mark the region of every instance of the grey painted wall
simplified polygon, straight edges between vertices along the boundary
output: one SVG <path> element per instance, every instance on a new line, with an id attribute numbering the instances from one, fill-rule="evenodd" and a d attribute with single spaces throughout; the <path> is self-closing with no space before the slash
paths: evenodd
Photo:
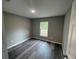
<path id="1" fill-rule="evenodd" d="M 30 27 L 31 23 L 30 25 L 30 20 L 23 17 L 17 16 L 13 14 L 7 13 L 4 12 L 4 20 L 6 33 L 6 38 L 7 48 L 10 48 L 24 41 L 29 39 L 30 35 Z"/>
<path id="2" fill-rule="evenodd" d="M 76 59 L 76 36 L 75 38 L 76 34 L 75 36 L 76 32 L 74 29 L 76 29 L 76 0 L 73 0 L 73 2 L 71 8 L 72 9 L 68 9 L 70 10 L 66 13 L 64 25 L 63 39 L 63 54 L 68 56 L 69 58 L 67 59 Z M 73 33 L 74 33 L 74 34 L 73 35 Z"/>
<path id="3" fill-rule="evenodd" d="M 63 37 L 63 53 L 66 54 L 67 46 L 68 42 L 67 44 L 68 39 L 69 27 L 70 20 L 71 10 L 70 10 L 66 13 L 65 18 L 64 24 Z"/>
<path id="4" fill-rule="evenodd" d="M 8 53 L 6 45 L 5 34 L 6 34 L 5 30 L 4 17 L 2 14 L 2 59 L 8 59 Z"/>
<path id="5" fill-rule="evenodd" d="M 62 43 L 62 39 L 63 27 L 64 20 L 64 16 L 60 16 L 56 17 L 52 17 L 48 18 L 34 19 L 32 21 L 32 37 L 34 37 L 41 38 L 40 33 L 40 22 L 44 21 L 48 21 L 48 37 L 45 38 L 47 39 L 47 40 L 55 42 Z M 46 37 L 42 37 L 43 38 L 44 38 Z"/>

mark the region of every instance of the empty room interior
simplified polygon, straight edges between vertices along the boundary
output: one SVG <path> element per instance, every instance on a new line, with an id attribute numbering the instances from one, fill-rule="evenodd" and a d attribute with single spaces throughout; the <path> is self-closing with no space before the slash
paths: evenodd
<path id="1" fill-rule="evenodd" d="M 2 3 L 2 36 L 2 56 L 3 58 L 1 59 L 76 59 L 76 0 L 3 0 Z"/>

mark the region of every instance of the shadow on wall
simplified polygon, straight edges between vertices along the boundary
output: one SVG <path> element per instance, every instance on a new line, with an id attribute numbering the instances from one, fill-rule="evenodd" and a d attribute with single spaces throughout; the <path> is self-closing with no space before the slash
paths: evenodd
<path id="1" fill-rule="evenodd" d="M 34 19 L 32 21 L 32 30 L 33 34 L 32 37 L 35 37 L 40 38 L 41 37 L 40 34 L 40 22 L 44 22 L 48 21 L 48 37 L 47 38 L 48 40 L 60 43 L 62 43 L 62 39 L 63 29 L 64 20 L 64 16 L 60 16 L 56 17 L 52 17 L 48 18 Z"/>
<path id="2" fill-rule="evenodd" d="M 20 43 L 29 39 L 30 35 L 30 20 L 23 17 L 17 16 L 16 15 L 4 12 L 4 19 L 6 32 L 6 36 L 7 48 L 10 48 Z"/>

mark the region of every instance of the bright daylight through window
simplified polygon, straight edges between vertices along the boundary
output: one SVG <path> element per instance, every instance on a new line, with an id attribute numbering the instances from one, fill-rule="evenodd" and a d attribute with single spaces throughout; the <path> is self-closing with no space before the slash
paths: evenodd
<path id="1" fill-rule="evenodd" d="M 48 35 L 48 21 L 42 21 L 44 22 L 40 22 L 40 36 L 42 36 L 47 37 Z"/>

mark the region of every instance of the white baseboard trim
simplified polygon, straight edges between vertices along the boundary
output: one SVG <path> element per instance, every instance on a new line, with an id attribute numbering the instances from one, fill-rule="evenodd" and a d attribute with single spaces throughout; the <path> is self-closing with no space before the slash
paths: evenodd
<path id="1" fill-rule="evenodd" d="M 28 38 L 24 40 L 17 43 L 13 45 L 8 47 L 7 49 L 9 49 L 22 43 L 28 40 L 29 39 L 31 38 Z"/>
<path id="2" fill-rule="evenodd" d="M 58 42 L 47 40 L 46 41 L 58 44 L 62 44 L 61 45 L 63 44 Z"/>
<path id="3" fill-rule="evenodd" d="M 8 48 L 6 49 L 11 50 L 11 48 L 12 48 L 28 40 L 29 39 L 31 39 L 29 38 L 25 40 L 24 40 L 13 45 L 8 47 Z M 52 41 L 39 38 L 33 37 L 34 38 L 46 41 L 57 44 L 61 44 L 62 46 L 62 43 Z"/>
<path id="4" fill-rule="evenodd" d="M 53 43 L 60 44 L 62 45 L 62 43 L 57 42 L 49 40 L 45 39 L 47 40 L 35 37 L 31 37 L 34 38 L 46 41 Z"/>

